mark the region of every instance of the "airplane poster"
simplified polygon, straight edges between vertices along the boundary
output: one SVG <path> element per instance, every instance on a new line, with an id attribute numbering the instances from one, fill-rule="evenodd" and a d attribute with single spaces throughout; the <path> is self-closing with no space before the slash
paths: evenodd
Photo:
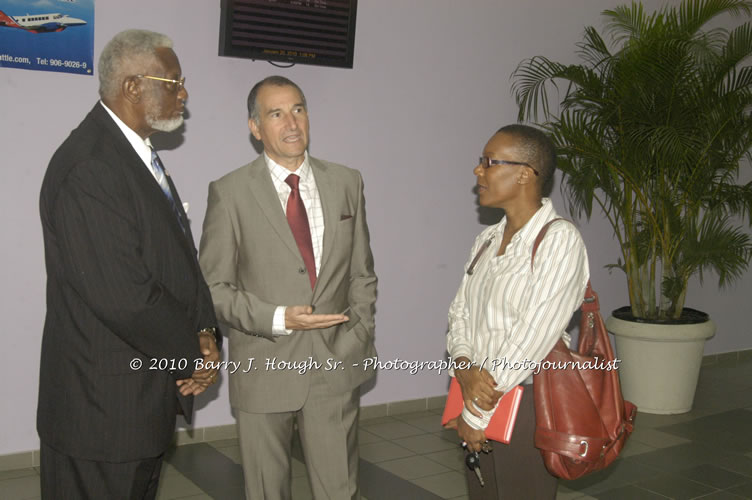
<path id="1" fill-rule="evenodd" d="M 94 0 L 0 0 L 0 67 L 74 73 L 88 75 L 93 75 L 94 21 Z"/>

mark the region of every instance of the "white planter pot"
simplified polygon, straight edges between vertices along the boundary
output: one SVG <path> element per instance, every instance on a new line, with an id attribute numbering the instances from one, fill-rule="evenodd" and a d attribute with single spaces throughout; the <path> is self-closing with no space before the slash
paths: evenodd
<path id="1" fill-rule="evenodd" d="M 606 322 L 607 329 L 614 335 L 616 343 L 616 357 L 620 359 L 619 374 L 624 398 L 636 404 L 639 412 L 658 414 L 678 414 L 690 411 L 692 407 L 706 340 L 715 334 L 715 324 L 710 320 L 702 323 L 670 325 L 643 323 L 623 320 L 610 316 Z"/>

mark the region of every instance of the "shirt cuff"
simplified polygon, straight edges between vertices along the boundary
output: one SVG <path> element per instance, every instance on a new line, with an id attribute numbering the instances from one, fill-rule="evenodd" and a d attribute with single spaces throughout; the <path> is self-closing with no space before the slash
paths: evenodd
<path id="1" fill-rule="evenodd" d="M 478 430 L 485 430 L 489 424 L 493 411 L 489 412 L 482 410 L 475 406 L 475 409 L 480 412 L 483 418 L 479 418 L 469 412 L 467 408 L 463 408 L 462 415 L 463 420 L 472 428 Z"/>
<path id="2" fill-rule="evenodd" d="M 293 330 L 285 329 L 285 320 L 286 306 L 278 306 L 275 310 L 273 318 L 272 331 L 272 335 L 277 336 L 286 336 L 291 334 Z"/>

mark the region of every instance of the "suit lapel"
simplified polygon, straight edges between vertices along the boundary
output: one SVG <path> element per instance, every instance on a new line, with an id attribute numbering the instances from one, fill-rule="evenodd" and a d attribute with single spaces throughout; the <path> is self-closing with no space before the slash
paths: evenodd
<path id="1" fill-rule="evenodd" d="M 139 176 L 143 183 L 148 184 L 143 188 L 148 190 L 151 197 L 155 197 L 159 199 L 158 203 L 166 217 L 170 218 L 170 225 L 177 238 L 182 242 L 185 250 L 192 255 L 192 236 L 187 216 L 184 211 L 180 197 L 167 168 L 163 166 L 168 184 L 171 189 L 178 213 L 176 214 L 169 199 L 166 196 L 159 184 L 137 155 L 139 167 L 138 169 Z M 181 221 L 186 229 L 184 233 Z"/>
<path id="2" fill-rule="evenodd" d="M 288 248 L 296 257 L 303 264 L 301 255 L 280 202 L 269 171 L 263 156 L 260 156 L 249 165 L 249 182 L 251 193 L 275 232 Z M 331 175 L 327 166 L 309 155 L 309 161 L 315 180 L 321 203 L 324 220 L 324 233 L 321 263 L 314 291 L 314 300 L 318 292 L 321 278 L 326 269 L 326 264 L 332 252 L 339 221 L 338 211 L 340 194 L 339 179 Z"/>
<path id="3" fill-rule="evenodd" d="M 176 214 L 180 219 L 180 224 L 182 224 L 181 231 L 187 239 L 192 241 L 193 238 L 188 218 L 177 190 L 168 171 L 165 168 L 165 175 L 174 199 L 178 213 Z M 170 209 L 172 209 L 171 203 L 163 196 L 170 206 Z M 185 228 L 185 232 L 182 231 L 183 227 Z"/>
<path id="4" fill-rule="evenodd" d="M 164 216 L 170 218 L 170 225 L 190 259 L 194 259 L 193 250 L 193 245 L 190 233 L 187 217 L 184 212 L 178 196 L 175 200 L 188 230 L 184 233 L 169 201 L 164 194 L 161 188 L 122 132 L 107 112 L 101 105 L 97 104 L 94 109 L 94 117 L 109 131 L 113 138 L 115 146 L 123 159 L 122 163 L 125 168 L 133 170 L 135 177 L 140 185 L 142 194 L 151 198 L 155 201 L 156 206 L 160 206 Z M 168 181 L 173 189 L 173 193 L 178 193 L 168 175 Z"/>
<path id="5" fill-rule="evenodd" d="M 337 208 L 340 204 L 338 203 L 341 193 L 338 184 L 339 179 L 331 175 L 329 169 L 321 162 L 309 156 L 309 162 L 314 176 L 322 207 L 324 222 L 324 235 L 320 269 L 318 278 L 321 278 L 326 269 L 326 264 L 330 256 L 331 256 L 339 221 L 339 216 Z M 318 284 L 323 280 L 317 279 L 317 284 L 314 290 L 314 299 L 319 288 Z"/>
<path id="6" fill-rule="evenodd" d="M 249 167 L 249 182 L 250 190 L 254 198 L 272 227 L 279 237 L 293 254 L 302 262 L 302 258 L 289 226 L 287 219 L 281 205 L 268 168 L 262 155 L 252 162 Z"/>

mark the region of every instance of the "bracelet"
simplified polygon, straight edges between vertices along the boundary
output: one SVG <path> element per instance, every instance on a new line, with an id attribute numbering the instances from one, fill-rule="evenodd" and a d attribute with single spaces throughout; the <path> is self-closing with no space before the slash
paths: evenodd
<path id="1" fill-rule="evenodd" d="M 214 338 L 216 338 L 216 328 L 212 327 L 207 327 L 209 328 L 204 328 L 198 332 L 199 336 L 203 334 L 210 335 Z"/>

